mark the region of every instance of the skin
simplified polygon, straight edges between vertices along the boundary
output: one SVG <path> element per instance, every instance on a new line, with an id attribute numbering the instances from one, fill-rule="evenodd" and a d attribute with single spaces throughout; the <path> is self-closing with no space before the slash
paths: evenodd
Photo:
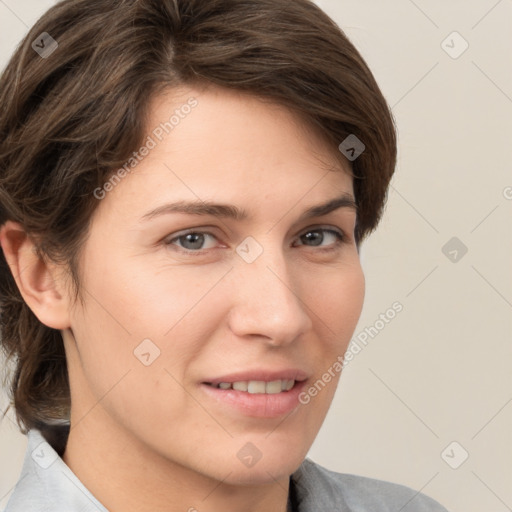
<path id="1" fill-rule="evenodd" d="M 320 428 L 332 401 L 340 373 L 306 405 L 299 404 L 289 415 L 276 418 L 255 418 L 219 404 L 204 394 L 200 384 L 207 378 L 245 369 L 297 367 L 309 373 L 308 386 L 321 377 L 345 351 L 359 319 L 364 299 L 364 278 L 354 237 L 356 210 L 344 206 L 322 217 L 298 220 L 307 208 L 354 191 L 348 162 L 343 170 L 332 149 L 291 112 L 248 95 L 219 88 L 201 89 L 182 87 L 153 98 L 148 120 L 148 134 L 189 98 L 197 98 L 198 106 L 98 203 L 79 261 L 84 304 L 73 301 L 66 270 L 35 256 L 32 242 L 18 223 L 7 222 L 0 232 L 0 241 L 24 299 L 44 325 L 62 330 L 71 383 L 71 431 L 63 459 L 90 491 L 110 512 L 207 511 L 286 512 L 290 475 L 301 465 Z M 236 205 L 249 213 L 248 220 L 171 213 L 140 221 L 147 212 L 171 201 L 199 199 Z M 253 263 L 246 263 L 235 250 L 250 235 L 264 250 Z M 133 352 L 148 337 L 160 349 L 160 356 L 146 367 Z M 250 441 L 263 455 L 253 467 L 246 467 L 236 455 Z M 193 227 L 194 232 L 209 233 L 203 244 L 175 238 Z M 345 241 L 338 244 L 336 237 L 318 228 L 344 231 Z M 302 235 L 312 232 L 322 240 L 317 246 Z"/>

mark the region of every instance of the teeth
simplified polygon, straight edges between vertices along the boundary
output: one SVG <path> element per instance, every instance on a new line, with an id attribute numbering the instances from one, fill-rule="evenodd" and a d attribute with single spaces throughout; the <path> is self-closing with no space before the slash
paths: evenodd
<path id="1" fill-rule="evenodd" d="M 235 390 L 247 392 L 248 390 L 248 382 L 246 381 L 240 381 L 238 382 L 234 382 L 232 386 L 233 389 Z"/>
<path id="2" fill-rule="evenodd" d="M 282 381 L 280 380 L 276 380 L 278 381 L 267 382 L 265 386 L 265 392 L 268 394 L 273 394 L 280 393 L 282 390 Z"/>
<path id="3" fill-rule="evenodd" d="M 248 384 L 248 392 L 251 394 L 261 393 L 265 393 L 266 391 L 266 385 L 264 381 L 249 381 Z"/>
<path id="4" fill-rule="evenodd" d="M 276 394 L 284 391 L 288 391 L 295 385 L 295 380 L 278 380 L 269 382 L 261 381 L 239 381 L 232 383 L 222 382 L 213 387 L 216 387 L 225 390 L 232 389 L 253 394 Z"/>

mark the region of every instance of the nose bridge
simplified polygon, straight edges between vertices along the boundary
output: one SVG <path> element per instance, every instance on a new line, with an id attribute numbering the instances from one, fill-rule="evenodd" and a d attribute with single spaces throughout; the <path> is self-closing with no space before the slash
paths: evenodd
<path id="1" fill-rule="evenodd" d="M 271 340 L 273 344 L 284 344 L 292 341 L 311 327 L 311 320 L 297 286 L 296 276 L 292 273 L 291 262 L 286 260 L 286 255 L 279 249 L 272 249 L 260 247 L 259 254 L 252 253 L 253 260 L 245 259 L 243 254 L 238 262 L 232 279 L 236 280 L 236 287 L 237 291 L 233 299 L 230 317 L 230 327 L 238 336 L 253 335 L 261 335 Z M 257 249 L 253 242 L 249 241 L 249 253 Z M 243 243 L 239 245 L 244 251 Z"/>

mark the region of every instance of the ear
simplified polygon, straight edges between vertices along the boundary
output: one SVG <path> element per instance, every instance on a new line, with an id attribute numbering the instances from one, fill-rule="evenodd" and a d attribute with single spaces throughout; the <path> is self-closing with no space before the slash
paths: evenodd
<path id="1" fill-rule="evenodd" d="M 57 266 L 45 260 L 37 255 L 36 246 L 21 224 L 12 221 L 8 221 L 0 227 L 0 244 L 19 290 L 25 302 L 40 321 L 48 327 L 61 330 L 70 327 L 69 301 L 64 282 L 61 277 L 63 273 Z"/>

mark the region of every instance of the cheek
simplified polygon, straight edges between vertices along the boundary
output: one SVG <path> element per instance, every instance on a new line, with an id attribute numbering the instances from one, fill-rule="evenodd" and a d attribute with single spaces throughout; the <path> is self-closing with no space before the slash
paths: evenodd
<path id="1" fill-rule="evenodd" d="M 319 278 L 319 283 L 314 293 L 309 294 L 309 299 L 312 315 L 326 333 L 324 340 L 334 339 L 334 343 L 338 348 L 348 343 L 353 334 L 362 310 L 365 292 L 365 281 L 363 271 L 358 261 L 337 271 L 331 269 Z"/>
<path id="2" fill-rule="evenodd" d="M 196 265 L 171 265 L 162 257 L 155 258 L 145 257 L 149 262 L 123 259 L 121 254 L 116 263 L 112 263 L 102 272 L 97 272 L 91 277 L 90 282 L 100 300 L 109 305 L 109 312 L 119 326 L 131 333 L 132 337 L 167 339 L 175 328 L 195 314 L 195 309 L 215 287 L 230 268 L 230 265 L 219 265 L 200 268 Z M 208 304 L 215 306 L 215 302 L 208 297 Z"/>
<path id="3" fill-rule="evenodd" d="M 141 276 L 123 281 L 123 276 L 118 269 L 102 279 L 91 279 L 87 282 L 90 288 L 86 295 L 86 308 L 74 317 L 73 331 L 78 348 L 79 360 L 74 360 L 76 383 L 80 393 L 78 415 L 84 414 L 91 409 L 98 416 L 106 412 L 120 424 L 131 430 L 138 430 L 141 438 L 148 424 L 171 424 L 177 417 L 188 418 L 190 414 L 190 406 L 180 384 L 187 367 L 197 351 L 190 331 L 184 332 L 180 320 L 186 312 L 187 298 L 170 290 L 167 282 L 149 281 Z M 102 407 L 95 407 L 100 401 Z"/>
<path id="4" fill-rule="evenodd" d="M 321 275 L 317 273 L 315 280 L 310 281 L 308 290 L 314 290 L 304 295 L 305 303 L 314 322 L 315 342 L 312 347 L 309 357 L 315 371 L 314 377 L 305 391 L 304 401 L 308 410 L 316 409 L 317 413 L 308 417 L 308 421 L 312 422 L 311 432 L 319 428 L 332 401 L 342 372 L 341 362 L 358 323 L 364 302 L 365 282 L 363 271 L 358 260 L 354 259 L 353 263 L 336 268 L 322 269 Z M 316 282 L 314 289 L 311 286 L 311 282 Z"/>
<path id="5" fill-rule="evenodd" d="M 198 276 L 198 269 L 193 267 L 165 267 L 154 265 L 138 265 L 114 258 L 114 251 L 108 262 L 91 256 L 87 261 L 91 270 L 84 277 L 84 288 L 85 308 L 74 315 L 72 329 L 76 339 L 84 372 L 96 395 L 100 396 L 127 372 L 131 370 L 130 380 L 135 372 L 145 372 L 140 379 L 148 390 L 159 386 L 158 379 L 170 380 L 166 370 L 182 382 L 188 365 L 196 358 L 204 341 L 204 331 L 214 326 L 223 313 L 223 306 L 210 291 L 226 272 L 224 267 L 212 268 Z"/>

